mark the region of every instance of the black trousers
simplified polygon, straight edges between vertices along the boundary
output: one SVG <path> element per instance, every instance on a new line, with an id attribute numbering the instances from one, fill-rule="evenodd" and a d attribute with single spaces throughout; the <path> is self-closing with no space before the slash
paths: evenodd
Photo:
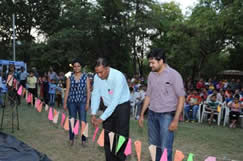
<path id="1" fill-rule="evenodd" d="M 125 102 L 125 103 L 118 105 L 110 117 L 103 122 L 103 128 L 105 129 L 104 142 L 104 147 L 105 151 L 106 161 L 125 161 L 126 157 L 124 154 L 124 150 L 125 150 L 129 135 L 129 131 L 130 111 L 131 108 L 129 102 Z M 125 142 L 121 148 L 117 153 L 115 153 L 117 144 L 119 137 L 119 135 L 126 137 L 126 141 Z M 112 151 L 111 152 L 110 147 L 109 132 L 114 132 L 115 134 Z"/>
<path id="2" fill-rule="evenodd" d="M 35 104 L 35 97 L 39 97 L 37 95 L 37 89 L 35 88 L 29 88 L 28 90 L 31 94 L 32 92 L 33 97 L 32 99 L 34 106 Z"/>

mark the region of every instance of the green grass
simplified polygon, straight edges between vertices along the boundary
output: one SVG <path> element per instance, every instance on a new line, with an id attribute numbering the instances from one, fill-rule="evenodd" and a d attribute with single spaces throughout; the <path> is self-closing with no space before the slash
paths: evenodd
<path id="1" fill-rule="evenodd" d="M 11 127 L 11 123 L 4 122 L 4 127 L 3 132 L 13 135 L 22 141 L 41 152 L 47 154 L 48 157 L 54 161 L 103 161 L 105 160 L 103 148 L 98 147 L 96 143 L 92 143 L 92 136 L 94 129 L 90 125 L 89 130 L 89 143 L 87 147 L 82 147 L 77 137 L 74 147 L 70 147 L 68 144 L 68 133 L 61 128 L 60 123 L 60 115 L 58 126 L 48 121 L 48 113 L 44 111 L 39 113 L 32 107 L 25 104 L 19 107 L 20 123 L 20 130 L 13 133 L 11 133 L 11 129 L 6 127 Z M 177 149 L 182 151 L 187 156 L 190 152 L 194 153 L 194 160 L 197 161 L 201 160 L 202 161 L 208 156 L 216 156 L 218 161 L 225 159 L 243 160 L 243 129 L 230 129 L 226 127 L 210 126 L 210 128 L 207 124 L 189 123 L 180 123 L 178 131 L 175 134 L 174 150 Z M 130 129 L 130 135 L 133 142 L 137 139 L 142 141 L 142 155 L 141 160 L 146 161 L 150 160 L 150 155 L 148 149 L 148 145 L 147 130 L 146 126 L 142 129 L 138 127 L 137 121 L 131 118 Z M 133 154 L 126 160 L 132 161 L 136 161 L 136 154 L 133 146 Z M 0 117 L 2 111 L 0 109 Z"/>

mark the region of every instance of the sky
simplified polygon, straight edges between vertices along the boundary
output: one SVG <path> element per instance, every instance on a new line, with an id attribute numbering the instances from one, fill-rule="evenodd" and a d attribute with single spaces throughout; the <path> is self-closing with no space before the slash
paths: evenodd
<path id="1" fill-rule="evenodd" d="M 192 7 L 196 5 L 199 0 L 156 0 L 161 3 L 174 1 L 175 2 L 179 4 L 181 9 L 182 9 L 183 14 L 185 15 L 187 11 L 189 11 L 188 7 Z"/>

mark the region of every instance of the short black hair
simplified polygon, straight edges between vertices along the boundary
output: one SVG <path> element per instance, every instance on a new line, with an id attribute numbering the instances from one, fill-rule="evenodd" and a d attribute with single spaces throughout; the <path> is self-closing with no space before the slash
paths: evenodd
<path id="1" fill-rule="evenodd" d="M 162 59 L 164 63 L 165 61 L 166 63 L 166 58 L 165 51 L 161 48 L 154 48 L 156 49 L 152 49 L 152 50 L 147 56 L 148 59 L 155 59 L 159 61 Z"/>
<path id="2" fill-rule="evenodd" d="M 100 57 L 96 60 L 95 67 L 103 66 L 105 67 L 109 66 L 109 64 L 106 58 Z"/>

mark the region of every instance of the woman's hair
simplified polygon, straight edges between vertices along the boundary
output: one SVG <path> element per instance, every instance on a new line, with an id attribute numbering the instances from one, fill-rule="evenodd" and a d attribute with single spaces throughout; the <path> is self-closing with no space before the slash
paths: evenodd
<path id="1" fill-rule="evenodd" d="M 72 61 L 72 65 L 73 67 L 75 63 L 78 63 L 82 66 L 81 60 L 77 59 L 75 59 Z"/>

